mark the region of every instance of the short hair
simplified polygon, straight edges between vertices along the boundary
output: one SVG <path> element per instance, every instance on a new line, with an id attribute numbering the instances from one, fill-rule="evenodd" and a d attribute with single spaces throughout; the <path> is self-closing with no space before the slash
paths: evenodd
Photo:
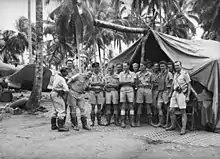
<path id="1" fill-rule="evenodd" d="M 60 70 L 61 73 L 66 72 L 67 72 L 68 67 L 67 69 L 67 67 L 62 67 Z"/>
<path id="2" fill-rule="evenodd" d="M 139 64 L 137 63 L 133 63 L 132 66 L 136 66 L 135 65 L 139 66 Z"/>
<path id="3" fill-rule="evenodd" d="M 160 60 L 159 65 L 164 64 L 166 66 L 167 66 L 167 62 L 165 61 L 161 61 Z"/>
<path id="4" fill-rule="evenodd" d="M 180 61 L 175 61 L 174 64 L 179 63 L 182 67 L 182 62 Z"/>
<path id="5" fill-rule="evenodd" d="M 154 66 L 155 65 L 159 65 L 159 63 L 158 62 L 154 62 L 153 65 Z"/>
<path id="6" fill-rule="evenodd" d="M 146 61 L 142 61 L 141 64 L 144 64 L 142 65 L 147 66 L 148 62 Z"/>
<path id="7" fill-rule="evenodd" d="M 73 60 L 71 59 L 67 59 L 66 63 L 66 65 L 69 61 L 73 63 Z"/>
<path id="8" fill-rule="evenodd" d="M 121 66 L 122 68 L 122 63 L 117 63 L 116 66 Z"/>
<path id="9" fill-rule="evenodd" d="M 99 63 L 98 62 L 94 62 L 92 65 L 92 69 L 93 68 L 99 67 Z"/>
<path id="10" fill-rule="evenodd" d="M 129 67 L 129 62 L 123 62 L 123 64 L 127 64 Z"/>
<path id="11" fill-rule="evenodd" d="M 173 62 L 167 62 L 167 65 L 173 65 Z"/>

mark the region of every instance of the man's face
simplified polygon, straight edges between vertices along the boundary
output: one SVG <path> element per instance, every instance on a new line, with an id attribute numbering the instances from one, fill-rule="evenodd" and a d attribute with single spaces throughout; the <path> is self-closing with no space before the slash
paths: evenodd
<path id="1" fill-rule="evenodd" d="M 166 65 L 164 64 L 160 64 L 160 69 L 163 73 L 166 69 Z"/>
<path id="2" fill-rule="evenodd" d="M 158 72 L 159 70 L 159 65 L 158 64 L 154 64 L 153 68 L 155 72 Z"/>
<path id="3" fill-rule="evenodd" d="M 108 67 L 108 72 L 112 74 L 114 70 L 113 67 Z"/>
<path id="4" fill-rule="evenodd" d="M 173 69 L 173 66 L 169 64 L 168 67 L 169 71 L 171 71 L 172 73 Z"/>
<path id="5" fill-rule="evenodd" d="M 138 65 L 133 65 L 133 68 L 134 72 L 138 72 L 139 68 Z"/>
<path id="6" fill-rule="evenodd" d="M 66 71 L 68 70 L 64 71 L 61 73 L 65 78 L 68 74 L 68 71 Z"/>
<path id="7" fill-rule="evenodd" d="M 174 66 L 175 66 L 175 69 L 178 73 L 181 69 L 181 64 L 178 62 L 176 62 Z"/>
<path id="8" fill-rule="evenodd" d="M 144 64 L 140 64 L 140 69 L 141 71 L 145 71 L 146 70 L 146 66 Z"/>
<path id="9" fill-rule="evenodd" d="M 92 76 L 92 72 L 88 71 L 90 72 L 87 72 L 86 77 L 88 79 Z"/>
<path id="10" fill-rule="evenodd" d="M 150 69 L 151 69 L 152 65 L 151 63 L 147 63 L 147 68 Z"/>
<path id="11" fill-rule="evenodd" d="M 127 63 L 123 63 L 123 70 L 126 71 L 129 69 L 128 64 Z"/>
<path id="12" fill-rule="evenodd" d="M 122 69 L 122 65 L 117 65 L 117 71 L 118 73 L 122 72 L 123 68 Z"/>
<path id="13" fill-rule="evenodd" d="M 97 73 L 95 74 L 99 73 L 99 69 L 100 71 L 99 67 L 94 67 L 93 69 L 94 73 Z"/>
<path id="14" fill-rule="evenodd" d="M 67 67 L 72 69 L 73 67 L 73 62 L 69 61 L 67 63 Z"/>

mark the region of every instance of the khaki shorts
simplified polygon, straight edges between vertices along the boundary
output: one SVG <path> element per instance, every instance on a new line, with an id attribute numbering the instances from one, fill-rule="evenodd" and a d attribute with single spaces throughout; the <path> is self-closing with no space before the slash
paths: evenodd
<path id="1" fill-rule="evenodd" d="M 152 90 L 149 88 L 138 88 L 136 96 L 136 102 L 140 104 L 145 103 L 143 102 L 151 104 L 153 100 L 152 94 Z"/>
<path id="2" fill-rule="evenodd" d="M 85 115 L 85 94 L 80 94 L 76 92 L 70 91 L 68 97 L 67 102 L 70 106 L 71 113 L 76 114 L 76 109 L 79 108 L 80 110 L 81 115 Z"/>
<path id="3" fill-rule="evenodd" d="M 179 93 L 175 91 L 174 91 L 171 98 L 170 103 L 170 108 L 173 108 L 186 109 L 187 104 L 186 103 L 186 97 L 184 93 Z"/>
<path id="4" fill-rule="evenodd" d="M 157 105 L 159 105 L 161 103 L 168 104 L 169 100 L 169 90 L 165 90 L 163 91 L 159 91 Z"/>
<path id="5" fill-rule="evenodd" d="M 102 91 L 98 93 L 93 92 L 95 91 L 91 91 L 90 94 L 89 103 L 95 105 L 102 105 L 104 101 L 104 96 L 103 91 Z"/>
<path id="6" fill-rule="evenodd" d="M 118 104 L 119 98 L 118 91 L 116 90 L 112 90 L 114 91 L 106 92 L 105 91 L 106 104 L 114 104 L 114 105 Z"/>
<path id="7" fill-rule="evenodd" d="M 130 90 L 130 91 L 123 90 L 121 91 L 120 92 L 120 102 L 123 103 L 128 102 L 129 103 L 133 103 L 134 101 L 134 91 Z"/>

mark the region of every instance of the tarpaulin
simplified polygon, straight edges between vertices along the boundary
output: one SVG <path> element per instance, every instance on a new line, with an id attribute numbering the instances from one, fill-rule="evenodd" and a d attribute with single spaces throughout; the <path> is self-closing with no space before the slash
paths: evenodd
<path id="1" fill-rule="evenodd" d="M 215 125 L 219 122 L 220 118 L 220 105 L 219 101 L 220 97 L 219 98 L 220 88 L 220 43 L 216 41 L 208 40 L 191 40 L 183 39 L 175 37 L 165 34 L 150 30 L 150 34 L 147 38 L 145 45 L 145 50 L 144 59 L 147 60 L 159 62 L 160 60 L 181 61 L 182 63 L 183 69 L 187 70 L 190 74 L 192 79 L 198 82 L 208 89 L 209 91 L 213 92 L 213 100 L 212 104 L 213 118 L 213 124 Z M 141 57 L 141 48 L 140 43 L 143 41 L 140 39 L 136 42 L 129 48 L 123 52 L 118 56 L 112 59 L 109 63 L 120 63 L 124 61 L 131 62 L 129 63 L 138 62 L 139 64 Z"/>

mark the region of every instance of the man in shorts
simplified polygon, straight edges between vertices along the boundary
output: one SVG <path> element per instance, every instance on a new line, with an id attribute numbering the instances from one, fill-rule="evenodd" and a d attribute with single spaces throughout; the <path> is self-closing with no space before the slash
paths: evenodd
<path id="1" fill-rule="evenodd" d="M 71 123 L 74 130 L 79 131 L 78 123 L 76 113 L 77 106 L 79 108 L 81 115 L 82 128 L 87 130 L 91 130 L 90 129 L 87 124 L 87 119 L 85 109 L 85 90 L 88 88 L 89 84 L 89 79 L 92 75 L 92 72 L 88 72 L 84 74 L 77 74 L 68 80 L 67 84 L 68 84 L 70 89 L 68 97 L 68 100 L 67 100 L 70 107 L 70 113 Z"/>
<path id="2" fill-rule="evenodd" d="M 142 113 L 142 109 L 143 105 L 146 106 L 147 110 L 147 120 L 149 124 L 153 124 L 151 123 L 152 113 L 151 109 L 152 99 L 152 73 L 147 69 L 146 68 L 146 62 L 142 62 L 140 65 L 140 71 L 136 74 L 137 76 L 137 89 L 136 98 L 136 102 L 138 106 L 136 118 L 136 126 L 140 127 L 140 116 Z"/>
<path id="3" fill-rule="evenodd" d="M 170 103 L 170 110 L 171 122 L 171 126 L 165 130 L 174 130 L 175 128 L 175 119 L 176 121 L 175 110 L 177 108 L 179 108 L 182 116 L 182 126 L 181 130 L 180 135 L 182 135 L 186 134 L 186 130 L 187 118 L 186 109 L 187 103 L 189 100 L 191 89 L 191 83 L 190 85 L 191 80 L 189 74 L 185 71 L 182 68 L 182 64 L 180 61 L 176 61 L 174 64 L 176 72 L 174 75 L 172 90 L 171 94 L 170 94 L 171 98 Z M 172 97 L 171 95 L 172 94 Z"/>
<path id="4" fill-rule="evenodd" d="M 100 68 L 99 63 L 96 62 L 92 64 L 93 72 L 93 74 L 91 78 L 90 79 L 90 103 L 92 106 L 91 115 L 90 113 L 92 123 L 91 126 L 94 126 L 95 122 L 95 116 L 98 116 L 97 117 L 98 125 L 103 126 L 102 122 L 101 121 L 101 109 L 104 99 L 104 94 L 103 90 L 104 84 L 104 79 L 100 71 Z M 95 115 L 95 108 L 97 105 L 97 114 Z"/>
<path id="5" fill-rule="evenodd" d="M 118 75 L 116 74 L 114 74 L 114 65 L 112 65 L 108 67 L 108 72 L 104 79 L 105 81 L 105 93 L 106 101 L 106 118 L 107 122 L 106 126 L 109 126 L 111 123 L 111 106 L 113 105 L 114 122 L 116 126 L 119 126 L 118 105 L 119 96 L 118 93 L 119 82 Z"/>
<path id="6" fill-rule="evenodd" d="M 158 89 L 159 93 L 158 94 L 157 104 L 157 108 L 159 116 L 159 122 L 156 126 L 156 127 L 160 127 L 164 125 L 164 120 L 166 117 L 163 112 L 163 108 L 164 109 L 166 113 L 167 111 L 169 100 L 169 96 L 171 89 L 173 80 L 173 76 L 172 73 L 169 72 L 167 68 L 167 63 L 165 61 L 161 61 L 159 64 L 161 72 L 160 70 L 160 73 Z"/>
<path id="7" fill-rule="evenodd" d="M 135 73 L 130 71 L 129 68 L 129 64 L 128 62 L 124 62 L 123 65 L 123 69 L 124 71 L 119 74 L 119 83 L 121 87 L 120 90 L 120 102 L 122 103 L 121 112 L 121 127 L 124 128 L 126 127 L 125 123 L 126 117 L 126 110 L 128 110 L 130 114 L 130 124 L 133 128 L 135 126 L 134 119 L 134 109 L 133 105 L 134 99 L 134 88 L 136 81 L 136 75 Z"/>
<path id="8" fill-rule="evenodd" d="M 159 92 L 158 91 L 159 80 L 160 74 L 159 69 L 159 65 L 156 61 L 153 65 L 152 72 L 152 85 L 153 83 L 152 90 L 153 102 L 152 104 L 153 108 L 152 106 L 153 112 L 153 118 L 152 116 L 153 123 L 158 123 L 157 120 L 158 122 L 157 117 L 157 101 Z"/>

